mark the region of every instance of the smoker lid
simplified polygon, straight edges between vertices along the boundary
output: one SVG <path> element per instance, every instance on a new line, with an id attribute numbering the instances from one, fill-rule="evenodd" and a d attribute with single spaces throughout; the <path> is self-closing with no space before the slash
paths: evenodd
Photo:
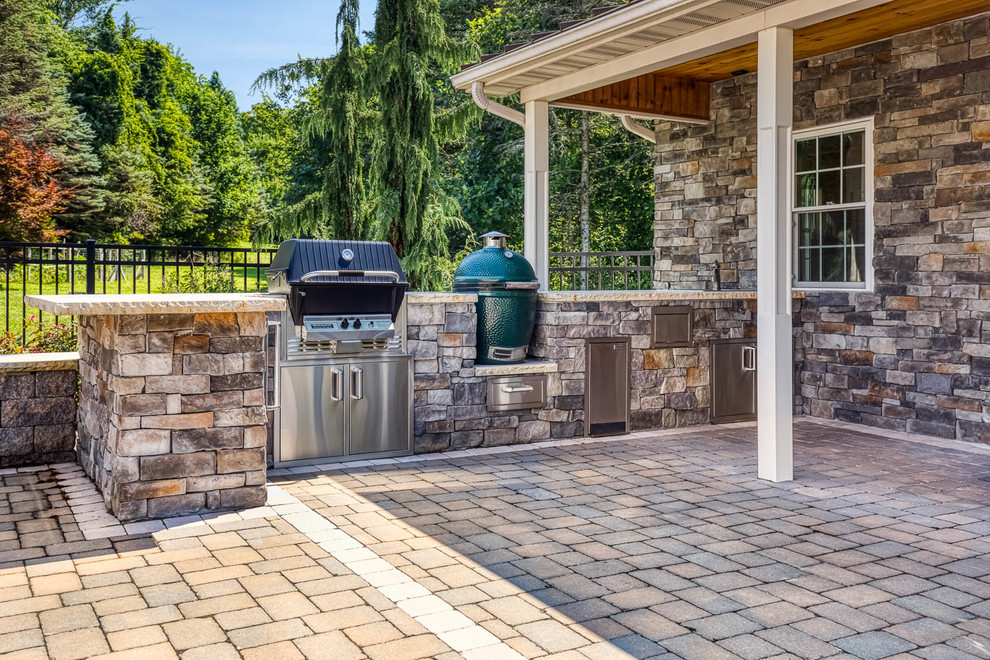
<path id="1" fill-rule="evenodd" d="M 290 284 L 300 283 L 304 275 L 317 271 L 329 270 L 350 271 L 389 271 L 398 274 L 400 284 L 409 282 L 392 247 L 388 242 L 332 240 L 291 239 L 281 243 L 268 271 L 270 275 L 281 272 L 285 274 L 286 281 Z M 392 284 L 395 280 L 385 277 L 321 276 L 308 282 L 312 284 L 331 283 L 353 283 L 359 280 L 364 283 Z"/>
<path id="2" fill-rule="evenodd" d="M 506 235 L 496 232 L 491 232 L 484 235 L 487 245 L 483 248 L 465 257 L 456 268 L 453 285 L 453 291 L 481 291 L 511 289 L 539 289 L 539 282 L 532 267 L 522 254 L 506 249 L 505 244 Z"/>

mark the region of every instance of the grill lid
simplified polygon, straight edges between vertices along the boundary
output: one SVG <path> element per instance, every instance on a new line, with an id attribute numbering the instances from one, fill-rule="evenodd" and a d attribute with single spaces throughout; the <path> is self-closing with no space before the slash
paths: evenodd
<path id="1" fill-rule="evenodd" d="M 409 283 L 391 244 L 383 242 L 330 240 L 290 239 L 281 244 L 268 270 L 269 281 L 281 274 L 288 285 L 300 284 L 305 281 L 322 283 L 341 282 Z M 338 275 L 314 275 L 320 271 L 339 271 Z M 372 274 L 372 271 L 394 273 L 396 276 Z"/>
<path id="2" fill-rule="evenodd" d="M 391 244 L 384 242 L 290 239 L 280 245 L 266 276 L 270 292 L 286 294 L 289 300 L 289 308 L 296 325 L 303 325 L 305 317 L 314 315 L 327 316 L 389 314 L 394 322 L 408 285 L 407 277 Z"/>

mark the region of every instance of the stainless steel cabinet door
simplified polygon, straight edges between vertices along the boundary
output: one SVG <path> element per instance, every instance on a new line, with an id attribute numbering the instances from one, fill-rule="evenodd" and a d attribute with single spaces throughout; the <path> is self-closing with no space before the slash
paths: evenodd
<path id="1" fill-rule="evenodd" d="M 281 373 L 282 383 L 280 438 L 280 462 L 344 455 L 345 422 L 345 412 L 347 404 L 346 387 L 346 364 L 322 367 L 293 367 L 283 368 Z"/>
<path id="2" fill-rule="evenodd" d="M 628 433 L 629 427 L 629 377 L 630 344 L 628 339 L 616 339 L 588 340 L 586 347 L 587 354 L 586 393 L 585 397 L 586 433 L 593 436 Z"/>
<path id="3" fill-rule="evenodd" d="M 712 378 L 711 382 L 712 398 L 712 422 L 746 421 L 755 418 L 756 410 L 756 345 L 747 341 L 723 340 L 713 342 L 711 346 Z"/>
<path id="4" fill-rule="evenodd" d="M 350 409 L 349 450 L 350 455 L 403 450 L 409 449 L 410 437 L 409 399 L 412 395 L 410 388 L 410 359 L 377 362 L 356 362 L 348 366 L 349 405 Z"/>

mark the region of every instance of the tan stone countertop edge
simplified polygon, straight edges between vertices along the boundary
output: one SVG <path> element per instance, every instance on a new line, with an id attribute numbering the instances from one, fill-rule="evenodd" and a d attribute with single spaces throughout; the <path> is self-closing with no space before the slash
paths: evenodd
<path id="1" fill-rule="evenodd" d="M 558 370 L 557 362 L 536 360 L 527 360 L 521 363 L 502 365 L 474 365 L 475 376 L 490 376 L 524 374 L 537 373 L 556 373 Z"/>
<path id="2" fill-rule="evenodd" d="M 540 302 L 606 302 L 629 301 L 703 300 L 741 300 L 756 299 L 758 293 L 754 290 L 728 290 L 716 291 L 694 290 L 632 290 L 628 291 L 580 291 L 558 292 L 539 292 L 539 298 Z M 794 298 L 805 298 L 806 291 L 794 290 L 792 294 Z"/>
<path id="3" fill-rule="evenodd" d="M 408 292 L 405 299 L 411 304 L 457 303 L 476 303 L 479 297 L 474 293 L 433 292 Z"/>
<path id="4" fill-rule="evenodd" d="M 76 352 L 58 352 L 56 353 L 30 353 L 6 355 L 0 355 L 0 373 L 19 372 L 78 370 L 79 354 Z"/>
<path id="5" fill-rule="evenodd" d="M 180 314 L 281 311 L 285 309 L 286 298 L 280 295 L 255 293 L 239 293 L 179 294 L 84 294 L 62 295 L 25 295 L 26 303 L 45 312 L 61 315 L 125 315 L 148 314 Z"/>

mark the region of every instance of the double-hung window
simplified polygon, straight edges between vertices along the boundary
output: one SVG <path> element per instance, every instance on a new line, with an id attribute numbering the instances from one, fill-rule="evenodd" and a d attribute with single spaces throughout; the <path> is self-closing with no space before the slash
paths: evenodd
<path id="1" fill-rule="evenodd" d="M 801 288 L 872 289 L 872 210 L 873 196 L 872 119 L 794 133 L 793 217 L 795 224 L 795 286 Z"/>

